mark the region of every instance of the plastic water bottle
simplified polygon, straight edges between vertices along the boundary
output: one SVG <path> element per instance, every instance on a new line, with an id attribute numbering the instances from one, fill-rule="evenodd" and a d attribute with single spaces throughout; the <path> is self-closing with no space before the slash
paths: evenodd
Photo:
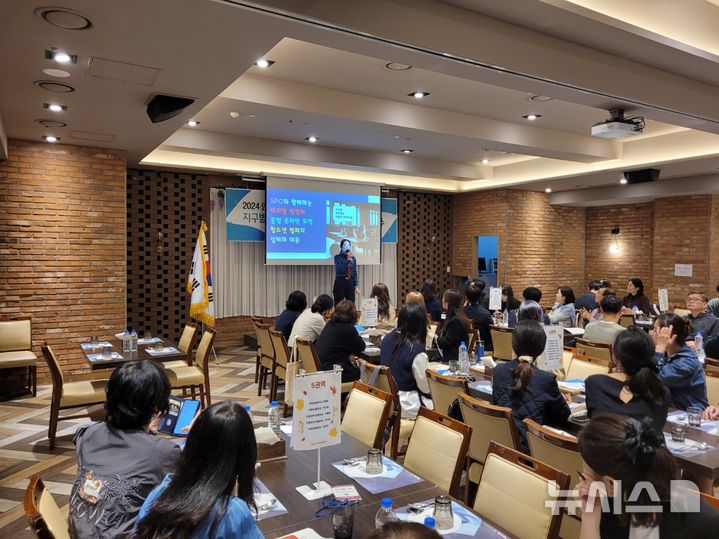
<path id="1" fill-rule="evenodd" d="M 137 352 L 138 350 L 138 337 L 136 332 L 134 328 L 133 328 L 130 333 L 130 352 Z"/>
<path id="2" fill-rule="evenodd" d="M 399 521 L 392 507 L 392 498 L 382 498 L 381 502 L 381 506 L 377 513 L 375 519 L 375 525 L 377 529 L 382 528 L 386 523 Z"/>
<path id="3" fill-rule="evenodd" d="M 122 338 L 123 349 L 123 353 L 129 353 L 131 348 L 130 341 L 130 334 L 128 329 L 125 329 Z"/>
<path id="4" fill-rule="evenodd" d="M 281 418 L 279 405 L 277 401 L 272 401 L 270 409 L 268 415 L 268 425 L 277 436 L 279 437 L 281 433 L 280 426 L 280 422 Z"/>
<path id="5" fill-rule="evenodd" d="M 253 422 L 253 418 L 250 405 L 245 405 L 244 408 L 246 411 L 251 421 Z"/>
<path id="6" fill-rule="evenodd" d="M 697 332 L 694 339 L 695 347 L 695 352 L 700 362 L 704 363 L 706 357 L 703 342 L 703 337 L 700 332 Z"/>
<path id="7" fill-rule="evenodd" d="M 507 327 L 509 326 L 509 313 L 508 309 L 505 309 L 503 312 L 502 326 Z"/>
<path id="8" fill-rule="evenodd" d="M 463 376 L 469 376 L 469 359 L 468 350 L 464 342 L 462 340 L 459 350 L 459 359 L 458 364 L 459 374 Z"/>
<path id="9" fill-rule="evenodd" d="M 475 351 L 476 353 L 476 364 L 481 366 L 482 362 L 482 358 L 484 355 L 484 344 L 482 340 L 480 339 L 477 343 Z"/>
<path id="10" fill-rule="evenodd" d="M 430 516 L 426 516 L 424 520 L 424 526 L 431 529 L 435 529 L 436 527 L 436 522 L 434 518 Z"/>

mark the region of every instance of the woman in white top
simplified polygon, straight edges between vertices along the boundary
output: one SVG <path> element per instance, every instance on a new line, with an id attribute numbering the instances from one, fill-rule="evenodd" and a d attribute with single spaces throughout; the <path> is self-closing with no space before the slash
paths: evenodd
<path id="1" fill-rule="evenodd" d="M 394 326 L 396 323 L 396 311 L 391 302 L 389 290 L 385 284 L 380 282 L 374 285 L 369 298 L 377 298 L 378 302 L 378 318 L 380 322 Z"/>
<path id="2" fill-rule="evenodd" d="M 403 418 L 412 420 L 416 418 L 419 407 L 423 405 L 428 408 L 433 408 L 432 402 L 430 398 L 430 391 L 426 376 L 426 371 L 429 366 L 429 362 L 425 347 L 427 328 L 427 313 L 423 306 L 417 303 L 411 303 L 406 305 L 400 310 L 397 322 L 397 328 L 390 333 L 382 340 L 380 348 L 380 361 L 381 365 L 389 366 L 398 387 L 401 412 Z"/>
<path id="3" fill-rule="evenodd" d="M 298 337 L 304 339 L 314 342 L 320 334 L 324 328 L 326 320 L 331 316 L 334 308 L 334 302 L 332 297 L 326 294 L 319 295 L 310 308 L 303 311 L 296 320 L 293 326 L 288 343 L 289 348 L 293 348 L 295 341 Z"/>

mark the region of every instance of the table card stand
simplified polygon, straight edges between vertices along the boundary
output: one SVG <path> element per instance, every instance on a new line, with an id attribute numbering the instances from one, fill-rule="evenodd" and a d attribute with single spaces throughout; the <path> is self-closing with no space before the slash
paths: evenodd
<path id="1" fill-rule="evenodd" d="M 331 485 L 321 480 L 321 448 L 341 443 L 340 409 L 341 405 L 341 367 L 335 366 L 333 371 L 306 373 L 303 369 L 294 379 L 294 403 L 291 445 L 294 450 L 317 450 L 317 481 L 311 485 L 299 486 L 295 489 L 308 500 L 315 500 L 331 494 Z"/>

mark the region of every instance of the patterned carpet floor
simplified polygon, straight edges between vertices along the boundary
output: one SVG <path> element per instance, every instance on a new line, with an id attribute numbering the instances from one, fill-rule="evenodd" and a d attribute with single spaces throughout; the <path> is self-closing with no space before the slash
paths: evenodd
<path id="1" fill-rule="evenodd" d="M 23 499 L 30 477 L 39 473 L 65 515 L 71 488 L 76 472 L 76 459 L 72 439 L 77 426 L 93 419 L 87 418 L 59 422 L 55 449 L 50 451 L 47 433 L 52 387 L 48 385 L 38 387 L 37 397 L 23 397 L 10 401 L 0 402 L 0 537 L 25 538 L 33 537 L 23 510 Z M 255 352 L 244 346 L 216 347 L 217 361 L 211 362 L 210 373 L 212 402 L 228 400 L 250 405 L 255 423 L 262 424 L 266 422 L 269 405 L 266 390 L 261 397 L 257 397 L 257 386 L 254 382 Z M 97 406 L 90 409 L 94 417 L 101 418 L 101 407 Z M 76 413 L 69 409 L 65 414 Z"/>

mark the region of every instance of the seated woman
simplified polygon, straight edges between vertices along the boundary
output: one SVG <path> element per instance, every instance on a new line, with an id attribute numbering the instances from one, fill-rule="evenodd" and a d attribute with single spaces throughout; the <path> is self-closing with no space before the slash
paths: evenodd
<path id="1" fill-rule="evenodd" d="M 301 313 L 293 325 L 288 342 L 288 347 L 293 348 L 296 338 L 306 339 L 313 342 L 318 338 L 325 326 L 326 321 L 333 312 L 334 304 L 333 298 L 326 294 L 319 295 L 310 308 Z"/>
<path id="2" fill-rule="evenodd" d="M 286 303 L 286 308 L 277 318 L 275 322 L 275 330 L 281 331 L 285 335 L 285 339 L 289 340 L 293 326 L 296 320 L 307 307 L 307 300 L 304 292 L 296 290 L 290 294 Z"/>
<path id="3" fill-rule="evenodd" d="M 658 377 L 671 392 L 673 406 L 682 410 L 692 407 L 706 408 L 708 404 L 706 381 L 703 368 L 695 353 L 686 343 L 686 338 L 692 332 L 691 323 L 674 314 L 662 314 L 656 319 L 652 335 L 655 345 L 655 355 L 659 368 Z"/>
<path id="4" fill-rule="evenodd" d="M 342 383 L 359 380 L 360 372 L 351 356 L 356 356 L 365 350 L 365 340 L 360 336 L 355 327 L 358 314 L 353 302 L 343 299 L 336 307 L 332 316 L 315 342 L 315 347 L 323 370 L 332 370 L 336 364 L 342 367 Z"/>
<path id="5" fill-rule="evenodd" d="M 657 376 L 658 368 L 654 360 L 654 344 L 650 336 L 640 328 L 632 327 L 617 335 L 613 350 L 614 361 L 618 365 L 613 372 L 607 375 L 599 374 L 589 376 L 585 381 L 587 414 L 590 418 L 599 413 L 611 412 L 625 415 L 640 420 L 646 417 L 652 418 L 655 431 L 661 435 L 667 416 L 668 408 L 671 402 L 671 394 Z"/>
<path id="6" fill-rule="evenodd" d="M 517 312 L 521 304 L 519 300 L 514 297 L 513 288 L 507 285 L 502 287 L 501 298 L 501 307 L 499 311 L 495 311 L 493 315 L 500 319 L 506 318 L 507 326 L 512 327 L 516 326 L 517 316 Z"/>
<path id="7" fill-rule="evenodd" d="M 556 301 L 552 309 L 548 314 L 551 324 L 556 325 L 561 325 L 567 328 L 574 327 L 576 323 L 576 317 L 574 305 L 575 297 L 572 288 L 568 287 L 560 287 L 557 292 L 556 297 Z"/>
<path id="8" fill-rule="evenodd" d="M 397 323 L 397 314 L 395 308 L 391 303 L 389 290 L 384 283 L 378 283 L 373 286 L 370 296 L 370 298 L 377 298 L 378 302 L 378 318 L 380 322 L 393 326 Z"/>
<path id="9" fill-rule="evenodd" d="M 530 300 L 526 300 L 522 302 L 517 310 L 516 321 L 529 320 L 533 320 L 544 325 L 548 320 L 541 306 L 536 301 Z M 511 324 L 510 327 L 514 327 Z"/>
<path id="10" fill-rule="evenodd" d="M 167 411 L 171 387 L 163 368 L 153 361 L 131 361 L 114 370 L 108 382 L 105 406 L 107 421 L 79 426 L 73 441 L 76 446 L 78 470 L 70 495 L 69 527 L 72 536 L 81 538 L 120 537 L 131 531 L 144 500 L 153 488 L 160 483 L 171 465 L 180 453 L 179 447 L 167 439 L 152 435 L 149 428 L 161 414 Z"/>
<path id="11" fill-rule="evenodd" d="M 437 339 L 437 345 L 442 355 L 443 362 L 457 361 L 459 356 L 459 348 L 462 342 L 469 347 L 469 339 L 470 323 L 466 316 L 462 307 L 464 299 L 460 291 L 454 288 L 450 288 L 445 291 L 443 298 L 443 306 L 446 312 L 446 318 Z"/>
<path id="12" fill-rule="evenodd" d="M 644 293 L 644 286 L 642 280 L 636 277 L 633 277 L 629 279 L 627 286 L 627 296 L 624 297 L 622 301 L 624 309 L 624 312 L 632 312 L 635 308 L 645 314 L 654 314 L 654 309 L 649 298 Z"/>
<path id="13" fill-rule="evenodd" d="M 650 421 L 640 422 L 633 418 L 615 414 L 601 414 L 592 419 L 579 436 L 579 450 L 584 463 L 583 478 L 577 487 L 582 510 L 581 539 L 611 538 L 616 539 L 643 538 L 677 539 L 681 538 L 702 539 L 716 538 L 719 527 L 719 512 L 698 498 L 698 493 L 680 484 L 680 471 L 671 453 L 662 444 Z M 695 510 L 691 503 L 682 511 L 682 501 L 699 502 L 699 511 Z M 623 507 L 613 507 L 614 500 L 621 500 Z M 599 496 L 600 490 L 607 495 Z"/>
<path id="14" fill-rule="evenodd" d="M 431 280 L 426 280 L 421 287 L 421 293 L 424 299 L 425 307 L 428 313 L 429 313 L 433 322 L 441 322 L 442 318 L 442 304 L 438 298 L 438 288 L 435 282 Z"/>
<path id="15" fill-rule="evenodd" d="M 383 338 L 380 347 L 380 364 L 389 367 L 398 386 L 402 417 L 406 419 L 415 420 L 419 407 L 423 405 L 428 408 L 433 408 L 430 395 L 430 389 L 427 381 L 426 370 L 429 366 L 429 362 L 425 347 L 427 330 L 425 310 L 420 304 L 406 304 L 399 312 L 397 328 Z"/>
<path id="16" fill-rule="evenodd" d="M 587 323 L 594 321 L 599 321 L 603 320 L 603 314 L 600 307 L 589 311 L 583 307 L 580 311 L 581 323 L 586 326 Z M 605 297 L 612 296 L 616 296 L 616 292 L 610 288 L 600 288 L 595 294 L 595 300 L 597 304 L 601 304 L 601 300 Z"/>
<path id="17" fill-rule="evenodd" d="M 181 456 L 173 470 L 150 494 L 143 504 L 132 539 L 148 539 L 162 537 L 225 538 L 236 537 L 260 539 L 264 536 L 258 530 L 250 507 L 254 508 L 253 487 L 257 454 L 257 448 L 252 421 L 242 405 L 228 401 L 211 406 L 203 411 L 193 423 Z"/>
<path id="18" fill-rule="evenodd" d="M 493 350 L 493 346 L 490 327 L 493 323 L 492 314 L 480 304 L 483 296 L 483 283 L 480 287 L 481 280 L 474 280 L 467 285 L 465 289 L 465 295 L 467 303 L 464 307 L 464 311 L 468 319 L 472 320 L 474 324 L 474 328 L 478 331 L 479 337 L 484 343 L 485 350 Z"/>
<path id="19" fill-rule="evenodd" d="M 512 346 L 518 357 L 509 362 L 500 364 L 495 368 L 492 383 L 492 404 L 512 408 L 515 423 L 519 432 L 522 452 L 527 453 L 526 428 L 522 420 L 529 418 L 543 425 L 550 424 L 562 426 L 568 419 L 570 412 L 567 402 L 559 390 L 555 374 L 538 369 L 534 363 L 543 352 L 546 344 L 546 333 L 540 324 L 533 320 L 524 320 L 517 323 L 512 335 Z"/>

